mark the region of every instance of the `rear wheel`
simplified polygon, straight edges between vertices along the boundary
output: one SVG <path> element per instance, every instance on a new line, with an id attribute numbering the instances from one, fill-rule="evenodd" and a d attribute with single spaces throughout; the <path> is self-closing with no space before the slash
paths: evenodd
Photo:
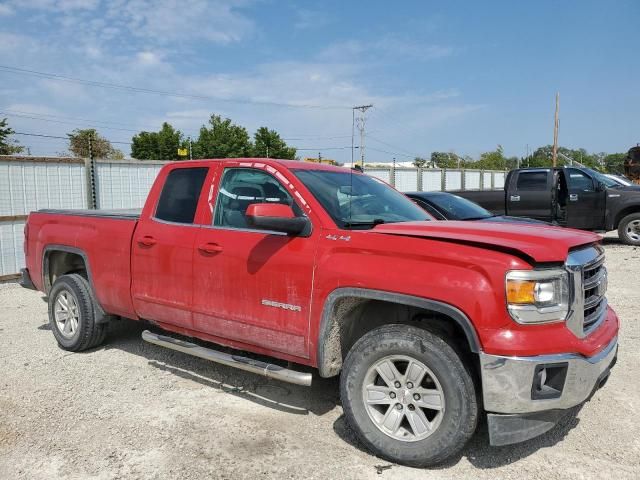
<path id="1" fill-rule="evenodd" d="M 640 212 L 633 213 L 626 216 L 620 221 L 618 229 L 619 238 L 626 244 L 636 246 L 640 246 Z"/>
<path id="2" fill-rule="evenodd" d="M 477 424 L 478 408 L 473 380 L 457 353 L 446 341 L 430 332 L 402 325 L 388 325 L 371 331 L 357 341 L 346 358 L 341 379 L 341 395 L 345 416 L 361 440 L 378 456 L 402 464 L 421 467 L 440 463 L 458 452 L 474 433 Z"/>
<path id="3" fill-rule="evenodd" d="M 107 326 L 105 323 L 99 324 L 95 322 L 95 312 L 89 284 L 85 278 L 78 274 L 68 274 L 58 278 L 51 289 L 48 300 L 49 310 L 49 318 L 51 329 L 58 343 L 63 349 L 76 352 L 92 348 L 102 343 L 105 339 Z"/>

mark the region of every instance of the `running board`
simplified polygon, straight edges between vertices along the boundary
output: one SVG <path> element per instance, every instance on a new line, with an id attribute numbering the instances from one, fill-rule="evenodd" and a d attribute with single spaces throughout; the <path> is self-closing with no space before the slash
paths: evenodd
<path id="1" fill-rule="evenodd" d="M 195 344 L 170 337 L 153 333 L 147 330 L 142 332 L 142 339 L 150 343 L 178 351 L 207 360 L 279 380 L 286 382 L 304 386 L 310 386 L 312 382 L 312 374 L 294 371 L 277 365 L 271 364 L 237 355 L 233 355 L 203 347 Z"/>

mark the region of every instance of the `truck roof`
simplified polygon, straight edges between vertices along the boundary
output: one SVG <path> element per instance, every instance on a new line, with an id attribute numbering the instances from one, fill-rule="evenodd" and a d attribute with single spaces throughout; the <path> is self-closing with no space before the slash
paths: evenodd
<path id="1" fill-rule="evenodd" d="M 227 162 L 236 162 L 240 164 L 245 163 L 261 163 L 269 165 L 278 165 L 288 169 L 320 170 L 342 172 L 349 171 L 349 169 L 342 167 L 324 164 L 309 162 L 298 160 L 263 158 L 224 158 L 222 159 L 198 159 L 172 162 L 169 164 L 179 164 L 183 165 L 190 162 L 206 163 Z"/>

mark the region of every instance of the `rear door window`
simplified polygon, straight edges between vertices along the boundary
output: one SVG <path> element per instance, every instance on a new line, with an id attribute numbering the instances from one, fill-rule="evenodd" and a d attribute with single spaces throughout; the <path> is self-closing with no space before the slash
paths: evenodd
<path id="1" fill-rule="evenodd" d="M 178 168 L 171 171 L 167 176 L 156 209 L 155 218 L 164 221 L 175 223 L 192 224 L 194 220 L 200 194 L 208 169 L 207 167 L 199 167 L 197 168 Z"/>
<path id="2" fill-rule="evenodd" d="M 516 189 L 518 190 L 529 191 L 543 191 L 547 190 L 547 184 L 548 172 L 544 171 L 539 172 L 519 172 Z"/>

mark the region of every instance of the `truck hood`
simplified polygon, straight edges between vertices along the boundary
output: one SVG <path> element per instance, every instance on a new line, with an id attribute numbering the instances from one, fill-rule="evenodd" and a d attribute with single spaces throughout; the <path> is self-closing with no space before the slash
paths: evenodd
<path id="1" fill-rule="evenodd" d="M 570 249 L 600 241 L 601 237 L 594 233 L 571 229 L 537 224 L 514 224 L 491 222 L 437 221 L 426 222 L 408 222 L 384 224 L 378 225 L 369 231 L 373 233 L 428 238 L 432 239 L 467 243 L 518 251 L 531 258 L 536 262 L 565 262 Z"/>

